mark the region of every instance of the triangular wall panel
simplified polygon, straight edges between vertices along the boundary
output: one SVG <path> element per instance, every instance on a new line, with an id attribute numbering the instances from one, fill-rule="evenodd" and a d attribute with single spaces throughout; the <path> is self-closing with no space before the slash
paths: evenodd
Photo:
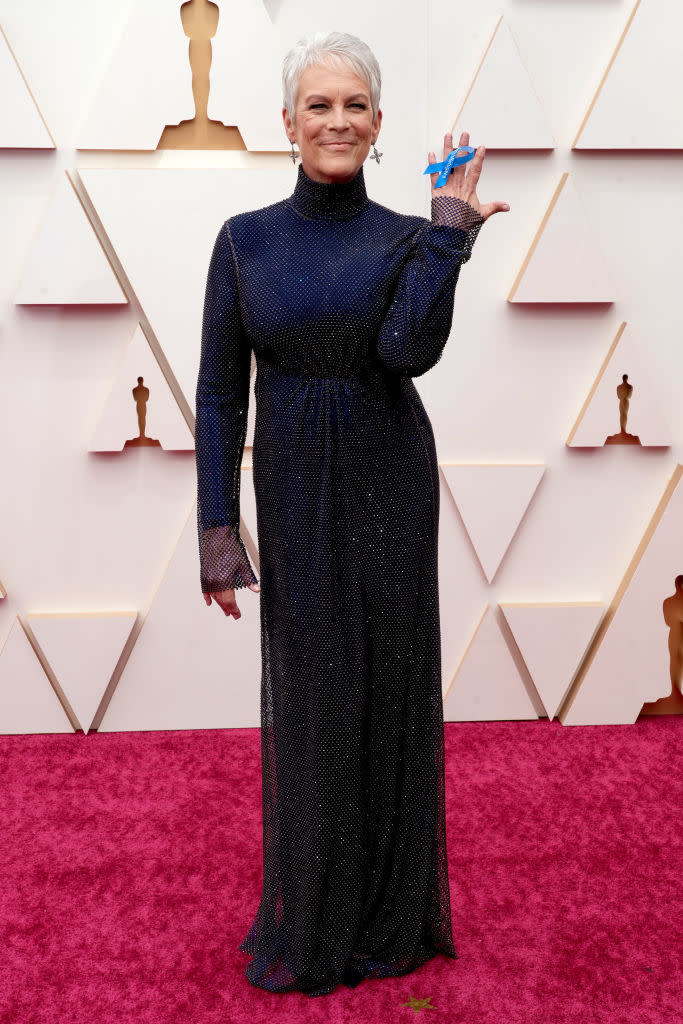
<path id="1" fill-rule="evenodd" d="M 276 167 L 134 169 L 104 168 L 80 169 L 80 176 L 134 292 L 190 408 L 194 409 L 201 345 L 201 327 L 207 275 L 215 239 L 225 220 L 234 214 L 280 200 L 291 194 L 296 173 L 291 164 Z"/>
<path id="2" fill-rule="evenodd" d="M 35 652 L 19 619 L 15 619 L 0 653 L 0 735 L 48 733 L 73 733 L 73 728 Z"/>
<path id="3" fill-rule="evenodd" d="M 260 635 L 260 594 L 243 587 L 235 591 L 241 618 L 226 617 L 217 604 L 206 605 L 200 586 L 196 507 L 194 503 L 181 536 L 109 704 L 104 711 L 99 732 L 115 731 L 255 727 L 260 724 L 260 688 L 261 658 Z M 242 469 L 241 494 L 253 489 L 251 471 Z M 242 515 L 245 520 L 254 502 L 242 499 Z M 252 538 L 257 534 L 255 523 L 246 522 Z M 258 576 L 257 564 L 251 561 Z M 200 665 L 211 667 L 200 671 Z"/>
<path id="4" fill-rule="evenodd" d="M 518 303 L 580 303 L 613 302 L 615 293 L 615 288 L 596 240 L 595 232 L 589 223 L 578 194 L 566 172 L 560 181 L 516 279 L 508 296 L 508 301 Z"/>
<path id="5" fill-rule="evenodd" d="M 605 611 L 605 607 L 601 602 L 569 603 L 505 603 L 500 605 L 550 720 L 555 716 Z"/>
<path id="6" fill-rule="evenodd" d="M 15 304 L 56 304 L 60 305 L 83 304 L 126 304 L 128 300 L 96 235 L 70 179 L 66 176 L 60 176 L 27 261 L 15 299 Z"/>
<path id="7" fill-rule="evenodd" d="M 556 144 L 548 124 L 537 93 L 526 69 L 509 26 L 501 15 L 469 90 L 453 124 L 453 133 L 460 127 L 466 127 L 472 139 L 485 140 L 487 151 L 501 149 L 519 150 L 528 149 L 553 149 Z M 505 82 L 505 89 L 501 91 L 501 82 Z"/>
<path id="8" fill-rule="evenodd" d="M 207 112 L 210 119 L 237 126 L 247 149 L 253 151 L 287 151 L 290 147 L 284 128 L 281 112 L 282 104 L 281 70 L 283 57 L 291 42 L 286 45 L 277 32 L 262 0 L 240 0 L 239 4 L 221 4 L 217 31 L 212 41 L 211 83 Z M 253 58 L 258 53 L 257 69 Z"/>
<path id="9" fill-rule="evenodd" d="M 144 431 L 147 438 L 157 440 L 164 450 L 194 451 L 194 439 L 173 395 L 166 379 L 139 323 L 128 345 L 122 365 L 118 372 L 88 447 L 88 451 L 122 451 L 126 441 L 140 437 L 137 405 L 133 390 L 138 388 L 138 377 L 143 377 L 142 386 L 149 389 L 148 400 L 140 405 L 146 409 Z"/>
<path id="10" fill-rule="evenodd" d="M 626 330 L 626 322 L 622 322 L 608 351 L 598 374 L 567 440 L 567 445 L 573 447 L 599 447 L 606 444 L 623 443 L 639 444 L 643 446 L 669 446 L 671 442 L 670 430 L 661 410 L 661 399 L 655 394 L 643 359 L 631 331 Z M 625 407 L 626 423 L 622 432 L 620 417 L 622 385 L 633 388 Z"/>
<path id="11" fill-rule="evenodd" d="M 672 691 L 670 642 L 675 658 L 680 656 L 683 640 L 683 575 L 678 594 L 675 579 L 683 573 L 683 487 L 680 483 L 683 467 L 678 465 L 671 477 L 649 525 L 635 553 L 578 675 L 569 699 L 559 716 L 564 725 L 607 724 L 631 724 L 635 722 L 644 704 L 666 698 Z M 676 682 L 680 693 L 682 688 L 680 671 Z"/>
<path id="12" fill-rule="evenodd" d="M 465 721 L 520 720 L 534 719 L 538 717 L 526 687 L 516 666 L 491 608 L 487 606 L 444 698 L 444 721 Z"/>
<path id="13" fill-rule="evenodd" d="M 573 144 L 574 149 L 672 150 L 683 148 L 683 67 L 680 28 L 681 0 L 631 0 L 633 6 L 599 86 Z"/>
<path id="14" fill-rule="evenodd" d="M 56 145 L 37 105 L 4 31 L 0 25 L 0 149 L 20 148 L 33 149 L 54 149 Z"/>
<path id="15" fill-rule="evenodd" d="M 134 3 L 88 111 L 77 133 L 77 149 L 155 150 L 166 125 L 176 125 L 195 116 L 188 40 L 183 28 L 179 4 L 169 3 L 164 0 L 146 0 L 146 3 Z"/>
<path id="16" fill-rule="evenodd" d="M 491 584 L 546 470 L 542 464 L 442 464 L 441 468 L 487 580 Z"/>
<path id="17" fill-rule="evenodd" d="M 27 621 L 54 676 L 55 681 L 82 730 L 87 733 L 137 617 L 137 611 L 108 612 L 33 613 L 27 616 Z"/>

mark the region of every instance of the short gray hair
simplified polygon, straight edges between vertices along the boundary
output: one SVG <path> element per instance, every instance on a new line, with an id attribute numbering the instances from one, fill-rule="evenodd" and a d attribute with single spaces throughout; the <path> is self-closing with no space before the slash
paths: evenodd
<path id="1" fill-rule="evenodd" d="M 335 56 L 346 61 L 369 86 L 373 119 L 376 115 L 379 107 L 381 87 L 381 75 L 378 61 L 369 46 L 356 36 L 348 33 L 334 31 L 327 33 L 318 32 L 310 36 L 301 38 L 293 48 L 284 57 L 282 72 L 283 104 L 287 110 L 292 121 L 294 121 L 296 101 L 300 76 L 307 67 L 327 61 L 330 56 Z"/>

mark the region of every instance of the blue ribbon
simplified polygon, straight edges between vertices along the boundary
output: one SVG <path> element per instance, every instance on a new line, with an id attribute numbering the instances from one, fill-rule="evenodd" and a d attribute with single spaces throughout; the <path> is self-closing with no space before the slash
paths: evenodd
<path id="1" fill-rule="evenodd" d="M 434 187 L 440 187 L 445 185 L 450 173 L 454 166 L 468 162 L 474 157 L 475 151 L 475 147 L 471 146 L 462 146 L 453 150 L 445 161 L 431 164 L 427 167 L 423 173 L 431 173 L 440 172 L 436 181 Z M 456 155 L 463 150 L 467 152 L 462 156 Z"/>

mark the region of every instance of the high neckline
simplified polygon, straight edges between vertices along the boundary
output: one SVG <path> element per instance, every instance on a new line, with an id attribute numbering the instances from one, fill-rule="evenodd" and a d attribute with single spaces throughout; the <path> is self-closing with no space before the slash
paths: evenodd
<path id="1" fill-rule="evenodd" d="M 368 201 L 364 178 L 363 167 L 360 167 L 355 177 L 347 182 L 324 183 L 310 179 L 300 164 L 295 188 L 288 200 L 297 212 L 308 219 L 343 220 L 355 216 L 367 205 Z"/>

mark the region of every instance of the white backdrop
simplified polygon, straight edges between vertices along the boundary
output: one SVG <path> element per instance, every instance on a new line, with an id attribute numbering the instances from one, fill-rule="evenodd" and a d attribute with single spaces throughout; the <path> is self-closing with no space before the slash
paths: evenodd
<path id="1" fill-rule="evenodd" d="M 481 201 L 502 199 L 512 208 L 487 222 L 458 284 L 452 337 L 439 364 L 416 382 L 432 420 L 442 472 L 440 564 L 445 712 L 448 719 L 560 717 L 565 723 L 634 721 L 641 706 L 669 694 L 667 633 L 660 615 L 638 616 L 638 594 L 621 604 L 624 590 L 650 576 L 647 608 L 662 603 L 683 567 L 683 523 L 661 517 L 670 562 L 648 570 L 648 539 L 660 522 L 653 518 L 683 453 L 683 353 L 679 324 L 683 70 L 667 48 L 683 29 L 683 9 L 671 0 L 553 0 L 410 0 L 248 0 L 222 5 L 213 53 L 209 117 L 240 124 L 243 137 L 266 138 L 263 104 L 280 117 L 279 74 L 258 78 L 260 63 L 308 30 L 338 28 L 358 33 L 372 45 L 383 69 L 381 163 L 364 168 L 370 197 L 405 212 L 428 214 L 427 151 L 437 150 L 451 124 L 488 148 L 478 192 Z M 29 89 L 56 145 L 52 150 L 18 142 L 8 100 L 0 117 L 0 408 L 2 412 L 0 543 L 0 733 L 86 729 L 157 729 L 259 724 L 258 595 L 238 590 L 242 620 L 227 619 L 201 596 L 194 518 L 195 454 L 179 447 L 90 452 L 90 442 L 112 402 L 121 409 L 121 445 L 138 431 L 119 373 L 139 324 L 166 374 L 170 394 L 191 430 L 204 284 L 213 238 L 227 215 L 288 195 L 296 175 L 282 129 L 281 152 L 153 150 L 164 127 L 193 116 L 190 74 L 178 3 L 165 0 L 35 3 L 0 0 L 0 23 L 26 82 L 7 96 Z M 646 368 L 649 399 L 670 428 L 671 446 L 568 448 L 567 440 L 622 323 Z M 637 675 L 625 645 L 617 681 L 612 657 L 592 658 L 591 638 L 606 644 L 622 616 L 620 637 L 642 630 Z M 581 290 L 582 247 L 611 285 L 610 302 L 590 302 Z M 243 466 L 243 518 L 255 540 L 249 449 Z M 104 284 L 89 277 L 93 237 L 111 262 Z M 525 302 L 507 301 L 524 268 Z M 528 464 L 545 468 L 525 497 Z M 627 429 L 637 432 L 638 379 Z M 131 633 L 121 632 L 122 612 L 137 614 Z M 527 604 L 516 620 L 500 606 Z M 109 664 L 102 664 L 103 634 L 110 636 Z M 495 551 L 499 564 L 493 575 L 482 569 Z M 48 285 L 63 295 L 40 301 Z M 460 463 L 490 466 L 476 475 Z M 545 301 L 548 281 L 557 299 Z"/>

